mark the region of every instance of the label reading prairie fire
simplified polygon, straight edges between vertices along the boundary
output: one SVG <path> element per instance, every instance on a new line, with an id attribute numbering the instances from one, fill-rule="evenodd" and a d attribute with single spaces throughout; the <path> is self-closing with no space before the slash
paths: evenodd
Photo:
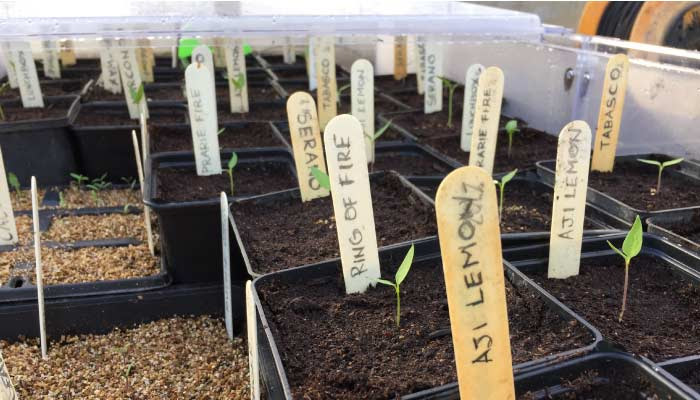
<path id="1" fill-rule="evenodd" d="M 493 172 L 493 168 L 497 141 L 504 82 L 503 72 L 497 67 L 489 67 L 480 75 L 479 82 L 473 129 L 474 135 L 471 142 L 469 165 L 483 168 L 490 176 Z"/>
<path id="2" fill-rule="evenodd" d="M 187 98 L 197 174 L 200 176 L 217 175 L 222 173 L 218 136 L 218 129 L 217 112 L 215 100 L 215 91 L 208 67 L 204 64 L 191 63 L 187 68 L 185 72 Z"/>

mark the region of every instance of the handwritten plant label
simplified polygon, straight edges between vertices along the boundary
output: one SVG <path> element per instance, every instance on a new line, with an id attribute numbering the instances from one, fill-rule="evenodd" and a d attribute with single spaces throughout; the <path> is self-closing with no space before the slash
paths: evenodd
<path id="1" fill-rule="evenodd" d="M 257 326 L 257 315 L 252 286 L 252 282 L 248 280 L 245 287 L 246 297 L 246 313 L 249 361 L 249 366 L 250 392 L 252 400 L 260 400 L 259 364 L 259 358 Z"/>
<path id="2" fill-rule="evenodd" d="M 1 150 L 0 148 L 0 245 L 12 245 L 18 243 L 18 236 L 11 200 L 4 163 Z"/>
<path id="3" fill-rule="evenodd" d="M 62 47 L 60 51 L 60 57 L 61 63 L 64 68 L 69 66 L 76 65 L 77 61 L 76 55 L 73 49 L 73 42 L 69 40 L 64 42 Z"/>
<path id="4" fill-rule="evenodd" d="M 480 168 L 468 166 L 454 170 L 443 180 L 438 189 L 435 203 L 443 266 L 460 394 L 461 399 L 515 399 L 503 266 L 496 191 L 491 176 Z"/>
<path id="5" fill-rule="evenodd" d="M 18 88 L 18 84 L 17 79 L 14 62 L 12 60 L 11 51 L 9 42 L 5 42 L 0 44 L 1 49 L 4 62 L 8 76 L 8 81 L 11 88 Z"/>
<path id="6" fill-rule="evenodd" d="M 142 196 L 144 192 L 144 176 L 142 159 L 140 154 L 139 145 L 135 130 L 132 130 L 132 141 L 134 149 L 135 160 L 137 168 L 137 172 Z M 153 239 L 150 212 L 149 206 L 144 206 L 144 220 L 147 236 L 147 240 L 150 253 L 153 257 L 155 254 Z M 145 162 L 146 159 L 145 150 L 148 146 L 146 141 L 143 140 L 144 136 L 142 131 L 142 141 L 144 144 L 144 154 L 143 161 Z"/>
<path id="7" fill-rule="evenodd" d="M 428 40 L 425 44 L 425 68 L 424 83 L 425 87 L 424 100 L 424 113 L 428 114 L 430 113 L 442 111 L 443 89 L 442 81 L 439 77 L 443 76 L 443 59 L 442 46 L 437 40 Z"/>
<path id="8" fill-rule="evenodd" d="M 28 108 L 44 108 L 44 103 L 35 64 L 33 58 L 31 48 L 29 42 L 13 42 L 11 45 L 11 58 L 15 68 L 23 107 Z"/>
<path id="9" fill-rule="evenodd" d="M 201 176 L 216 175 L 222 173 L 219 148 L 217 112 L 215 100 L 215 91 L 208 67 L 204 64 L 191 63 L 187 68 L 185 74 L 187 96 L 197 174 Z"/>
<path id="10" fill-rule="evenodd" d="M 214 64 L 216 68 L 227 68 L 227 60 L 225 48 L 226 46 L 226 39 L 219 37 L 215 37 L 213 41 L 214 48 L 213 55 Z"/>
<path id="11" fill-rule="evenodd" d="M 220 214 L 222 241 L 223 273 L 224 301 L 225 326 L 229 339 L 233 341 L 233 326 L 231 300 L 232 302 L 231 287 L 231 269 L 230 260 L 229 237 L 229 214 L 228 201 L 225 192 L 221 192 L 220 197 Z"/>
<path id="12" fill-rule="evenodd" d="M 42 54 L 43 58 L 44 75 L 49 78 L 60 79 L 61 75 L 59 56 L 57 44 L 53 41 L 49 40 L 43 40 L 42 43 L 43 50 Z"/>
<path id="13" fill-rule="evenodd" d="M 407 75 L 407 37 L 403 35 L 394 37 L 394 79 L 397 80 L 404 79 Z"/>
<path id="14" fill-rule="evenodd" d="M 358 119 L 363 127 L 365 148 L 367 160 L 370 163 L 374 162 L 374 140 L 371 140 L 375 133 L 374 100 L 374 72 L 372 64 L 368 60 L 362 59 L 358 59 L 351 66 L 351 114 Z"/>
<path id="15" fill-rule="evenodd" d="M 215 69 L 213 61 L 213 57 L 212 53 L 210 49 L 207 45 L 200 44 L 193 49 L 191 57 L 191 63 L 193 64 L 202 65 L 206 66 L 210 74 L 210 78 L 212 81 L 212 86 L 216 87 L 215 86 Z"/>
<path id="16" fill-rule="evenodd" d="M 591 151 L 591 132 L 587 122 L 577 120 L 566 125 L 559 134 L 557 155 L 551 230 L 548 271 L 548 277 L 562 279 L 572 276 L 578 275 L 584 224 L 589 167 Z"/>
<path id="17" fill-rule="evenodd" d="M 316 60 L 318 45 L 317 43 L 319 38 L 313 37 L 309 39 L 309 43 L 306 54 L 306 64 L 307 72 L 309 83 L 309 90 L 314 90 L 317 88 L 316 69 Z"/>
<path id="18" fill-rule="evenodd" d="M 119 68 L 122 85 L 129 113 L 131 119 L 139 119 L 139 111 L 142 106 L 145 109 L 146 118 L 148 116 L 148 111 L 145 93 L 137 104 L 134 100 L 134 95 L 139 89 L 143 83 L 140 74 L 136 57 L 135 50 L 126 40 L 122 39 L 119 46 L 116 50 L 116 57 Z"/>
<path id="19" fill-rule="evenodd" d="M 111 93 L 118 94 L 122 92 L 121 81 L 119 72 L 119 68 L 116 56 L 118 53 L 114 51 L 114 46 L 115 44 L 113 40 L 106 38 L 100 41 L 100 54 L 101 76 L 100 80 L 103 88 Z"/>
<path id="20" fill-rule="evenodd" d="M 150 41 L 147 39 L 141 39 L 137 42 L 139 47 L 136 51 L 137 59 L 141 76 L 144 82 L 150 83 L 154 82 L 153 66 L 151 62 L 151 57 L 153 54 L 153 50 L 150 46 Z"/>
<path id="21" fill-rule="evenodd" d="M 364 146 L 363 129 L 359 121 L 353 116 L 345 114 L 333 118 L 329 123 L 324 133 L 324 142 L 327 159 L 331 190 L 346 293 L 362 293 L 380 277 L 380 269 L 367 163 Z"/>
<path id="22" fill-rule="evenodd" d="M 484 69 L 484 66 L 480 64 L 472 64 L 467 70 L 465 78 L 464 103 L 461 130 L 461 138 L 460 147 L 462 151 L 470 152 L 473 131 L 475 111 L 477 99 L 478 87 L 479 78 Z"/>
<path id="23" fill-rule="evenodd" d="M 11 378 L 1 353 L 0 354 L 0 400 L 17 400 L 18 398 L 17 394 L 12 383 Z"/>
<path id="24" fill-rule="evenodd" d="M 625 54 L 617 54 L 608 61 L 606 68 L 602 95 L 591 164 L 593 171 L 612 172 L 613 170 L 626 91 L 628 77 L 629 61 Z"/>
<path id="25" fill-rule="evenodd" d="M 287 102 L 287 112 L 293 151 L 302 203 L 317 198 L 326 197 L 331 193 L 322 187 L 311 171 L 313 166 L 326 173 L 326 165 L 315 103 L 312 96 L 305 92 L 296 92 L 290 96 Z"/>
<path id="26" fill-rule="evenodd" d="M 335 38 L 331 36 L 319 37 L 316 57 L 315 70 L 316 70 L 318 110 L 320 128 L 323 131 L 329 120 L 337 115 L 337 88 L 336 75 L 335 52 Z"/>
<path id="27" fill-rule="evenodd" d="M 44 294 L 43 285 L 43 273 L 41 251 L 41 235 L 39 217 L 39 202 L 37 192 L 37 187 L 36 178 L 32 175 L 31 180 L 32 219 L 33 227 L 35 266 L 35 276 L 37 291 L 37 295 L 39 314 L 40 336 L 42 359 L 46 360 L 48 358 L 47 353 L 46 328 L 45 319 Z"/>
<path id="28" fill-rule="evenodd" d="M 283 62 L 286 64 L 292 64 L 296 63 L 296 58 L 295 47 L 292 43 L 291 38 L 287 37 L 285 39 L 285 43 L 283 46 Z"/>
<path id="29" fill-rule="evenodd" d="M 423 37 L 417 36 L 415 39 L 415 43 L 416 69 L 417 91 L 419 95 L 424 95 L 425 69 L 425 41 Z"/>
<path id="30" fill-rule="evenodd" d="M 478 89 L 473 128 L 474 136 L 471 142 L 469 165 L 483 168 L 490 176 L 493 172 L 493 168 L 497 141 L 504 84 L 504 75 L 500 68 L 496 67 L 488 67 L 481 75 L 479 79 Z"/>
<path id="31" fill-rule="evenodd" d="M 226 47 L 226 65 L 229 84 L 230 104 L 231 113 L 247 113 L 249 110 L 248 90 L 245 57 L 243 49 L 243 40 L 239 39 L 232 39 Z"/>

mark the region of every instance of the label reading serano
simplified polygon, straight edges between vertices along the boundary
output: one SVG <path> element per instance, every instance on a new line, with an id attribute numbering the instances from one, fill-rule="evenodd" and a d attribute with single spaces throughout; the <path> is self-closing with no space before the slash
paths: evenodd
<path id="1" fill-rule="evenodd" d="M 424 97 L 424 113 L 427 114 L 442 111 L 443 89 L 442 81 L 439 77 L 443 76 L 443 69 L 442 44 L 434 40 L 428 40 L 425 44 L 425 65 L 424 86 L 425 90 Z"/>

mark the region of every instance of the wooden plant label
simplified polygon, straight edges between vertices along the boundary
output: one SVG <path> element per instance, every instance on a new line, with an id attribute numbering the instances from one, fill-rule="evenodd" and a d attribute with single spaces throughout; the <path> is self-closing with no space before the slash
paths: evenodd
<path id="1" fill-rule="evenodd" d="M 306 66 L 309 83 L 309 91 L 317 89 L 316 68 L 316 60 L 315 62 L 318 46 L 317 44 L 319 39 L 320 38 L 312 37 L 309 39 L 309 43 L 306 54 Z"/>
<path id="2" fill-rule="evenodd" d="M 499 125 L 504 83 L 504 78 L 503 73 L 499 67 L 488 67 L 481 75 L 479 79 L 477 98 L 474 120 L 473 131 L 476 136 L 472 137 L 470 152 L 469 165 L 483 168 L 490 176 L 493 172 L 493 168 Z"/>
<path id="3" fill-rule="evenodd" d="M 233 326 L 231 300 L 232 302 L 231 287 L 231 272 L 230 259 L 229 236 L 229 210 L 227 197 L 225 192 L 221 192 L 220 197 L 220 209 L 221 225 L 222 241 L 223 273 L 224 303 L 225 325 L 229 339 L 233 341 Z"/>
<path id="4" fill-rule="evenodd" d="M 252 282 L 248 280 L 245 287 L 246 297 L 246 314 L 249 360 L 250 395 L 252 400 L 260 400 L 259 364 L 259 358 L 257 327 L 257 317 L 252 286 Z"/>
<path id="5" fill-rule="evenodd" d="M 315 103 L 311 95 L 300 91 L 291 95 L 287 101 L 287 114 L 295 163 L 302 202 L 328 196 L 330 192 L 322 187 L 311 171 L 313 166 L 326 173 L 326 165 Z"/>
<path id="6" fill-rule="evenodd" d="M 626 91 L 628 76 L 629 60 L 625 54 L 617 54 L 608 61 L 606 68 L 602 95 L 591 164 L 593 171 L 612 172 L 613 170 Z"/>
<path id="7" fill-rule="evenodd" d="M 226 46 L 226 39 L 219 37 L 213 39 L 214 50 L 213 53 L 214 66 L 217 68 L 227 68 L 227 60 L 225 48 Z"/>
<path id="8" fill-rule="evenodd" d="M 100 54 L 101 76 L 100 81 L 105 90 L 109 91 L 111 93 L 118 94 L 122 92 L 121 79 L 120 79 L 118 62 L 116 57 L 114 56 L 119 54 L 114 51 L 114 41 L 106 38 L 100 41 Z"/>
<path id="9" fill-rule="evenodd" d="M 329 123 L 324 133 L 324 142 L 327 159 L 331 190 L 346 293 L 362 293 L 380 277 L 380 269 L 367 163 L 364 146 L 362 126 L 356 118 L 350 115 L 345 114 L 333 118 Z"/>
<path id="10" fill-rule="evenodd" d="M 120 45 L 116 52 L 117 61 L 119 68 L 122 85 L 129 113 L 131 119 L 138 119 L 140 108 L 144 107 L 146 111 L 146 117 L 148 117 L 148 111 L 145 93 L 137 104 L 134 100 L 134 93 L 136 93 L 143 83 L 140 74 L 136 57 L 135 50 L 128 42 L 121 40 Z M 143 103 L 143 106 L 138 103 Z"/>
<path id="11" fill-rule="evenodd" d="M 40 87 L 36 67 L 34 62 L 30 45 L 28 42 L 15 42 L 11 44 L 11 55 L 12 61 L 15 67 L 22 103 L 24 108 L 44 108 L 44 103 Z"/>
<path id="12" fill-rule="evenodd" d="M 215 98 L 215 91 L 208 67 L 204 64 L 191 63 L 187 68 L 185 72 L 187 98 L 192 134 L 197 173 L 201 176 L 216 175 L 222 173 L 219 147 L 217 113 Z"/>
<path id="13" fill-rule="evenodd" d="M 32 175 L 31 180 L 32 219 L 33 224 L 35 264 L 35 275 L 39 315 L 40 335 L 41 353 L 44 360 L 48 358 L 47 353 L 46 328 L 45 319 L 44 294 L 43 287 L 43 272 L 41 252 L 41 235 L 39 217 L 39 204 L 36 178 Z"/>
<path id="14" fill-rule="evenodd" d="M 399 36 L 394 36 L 394 79 L 397 80 L 404 79 L 407 75 L 407 37 L 403 35 Z"/>
<path id="15" fill-rule="evenodd" d="M 18 398 L 17 394 L 12 383 L 11 378 L 1 353 L 0 354 L 0 400 L 17 400 Z"/>
<path id="16" fill-rule="evenodd" d="M 153 50 L 150 46 L 150 41 L 147 39 L 141 39 L 137 42 L 139 47 L 136 52 L 139 68 L 142 78 L 144 82 L 150 83 L 154 82 L 153 64 L 152 63 L 151 58 L 153 55 Z"/>
<path id="17" fill-rule="evenodd" d="M 69 40 L 64 42 L 62 47 L 60 51 L 60 57 L 61 63 L 65 69 L 65 67 L 75 65 L 77 61 L 76 55 L 73 49 L 73 42 Z"/>
<path id="18" fill-rule="evenodd" d="M 415 43 L 416 69 L 417 91 L 419 95 L 424 95 L 425 69 L 425 42 L 424 37 L 416 36 Z"/>
<path id="19" fill-rule="evenodd" d="M 425 87 L 424 100 L 424 114 L 438 112 L 442 110 L 443 96 L 443 88 L 442 81 L 439 77 L 443 76 L 443 64 L 442 47 L 440 43 L 435 40 L 430 40 L 425 43 L 425 68 L 424 83 Z"/>
<path id="20" fill-rule="evenodd" d="M 337 115 L 337 89 L 336 74 L 335 51 L 335 38 L 331 36 L 318 37 L 318 52 L 315 59 L 316 61 L 315 65 L 317 85 L 317 95 L 319 122 L 322 132 L 330 120 Z"/>
<path id="21" fill-rule="evenodd" d="M 461 130 L 461 139 L 460 146 L 462 151 L 470 152 L 473 130 L 475 112 L 477 97 L 479 78 L 484 69 L 484 66 L 480 64 L 472 64 L 467 70 L 465 80 L 464 101 Z"/>
<path id="22" fill-rule="evenodd" d="M 374 162 L 374 140 L 370 139 L 374 136 L 375 130 L 374 101 L 374 72 L 372 64 L 368 60 L 362 59 L 358 59 L 351 65 L 351 112 L 353 116 L 357 118 L 363 127 L 365 148 L 367 160 L 370 163 Z"/>
<path id="23" fill-rule="evenodd" d="M 239 39 L 232 39 L 229 44 L 225 49 L 226 57 L 226 64 L 228 79 L 230 98 L 230 105 L 231 113 L 247 113 L 249 109 L 248 90 L 245 58 L 243 46 L 243 40 Z"/>
<path id="24" fill-rule="evenodd" d="M 589 167 L 591 151 L 591 132 L 587 123 L 579 119 L 566 125 L 559 134 L 556 164 L 556 172 L 554 188 L 554 199 L 552 209 L 552 224 L 551 228 L 548 273 L 548 277 L 562 279 L 572 276 L 578 275 L 584 224 Z"/>
<path id="25" fill-rule="evenodd" d="M 212 52 L 208 46 L 203 44 L 200 44 L 193 49 L 191 57 L 191 64 L 199 65 L 203 65 L 207 67 L 207 71 L 209 71 L 212 82 L 212 86 L 215 87 L 215 69 Z"/>
<path id="26" fill-rule="evenodd" d="M 53 41 L 49 40 L 43 40 L 42 43 L 43 50 L 42 54 L 43 58 L 44 75 L 49 78 L 56 79 L 60 79 L 61 75 L 59 55 L 57 44 Z"/>
<path id="27" fill-rule="evenodd" d="M 0 245 L 13 245 L 18 243 L 18 235 L 11 200 L 3 158 L 1 148 L 0 150 Z"/>
<path id="28" fill-rule="evenodd" d="M 135 160 L 137 168 L 137 171 L 142 197 L 144 192 L 144 181 L 145 179 L 143 169 L 143 165 L 138 141 L 135 130 L 132 130 L 132 141 L 134 149 Z M 146 230 L 149 250 L 151 255 L 155 257 L 155 251 L 153 239 L 149 205 L 144 205 L 144 222 Z M 142 141 L 144 144 L 144 149 L 148 147 L 147 142 L 143 140 L 144 136 L 142 131 Z M 145 150 L 143 160 L 146 161 Z"/>
<path id="29" fill-rule="evenodd" d="M 0 48 L 2 49 L 2 55 L 8 76 L 8 81 L 11 88 L 18 88 L 18 84 L 17 79 L 14 62 L 12 60 L 10 44 L 9 42 L 5 42 L 0 44 Z"/>
<path id="30" fill-rule="evenodd" d="M 296 58 L 295 47 L 292 43 L 291 38 L 287 37 L 285 39 L 285 43 L 283 46 L 283 62 L 286 64 L 292 64 L 296 63 Z"/>
<path id="31" fill-rule="evenodd" d="M 496 191 L 491 176 L 480 168 L 468 166 L 454 170 L 443 180 L 438 189 L 435 202 L 440 243 L 460 394 L 461 399 L 515 399 L 503 266 Z"/>

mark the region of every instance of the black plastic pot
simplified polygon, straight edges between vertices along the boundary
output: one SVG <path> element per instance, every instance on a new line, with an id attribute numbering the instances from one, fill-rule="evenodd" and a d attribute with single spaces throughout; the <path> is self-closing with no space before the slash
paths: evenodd
<path id="1" fill-rule="evenodd" d="M 129 123 L 122 125 L 107 125 L 85 126 L 72 125 L 71 129 L 76 145 L 80 172 L 89 177 L 98 177 L 106 173 L 109 180 L 115 182 L 121 182 L 121 177 L 137 177 L 137 172 L 131 131 L 135 129 L 140 143 L 140 121 L 130 119 L 126 107 L 116 106 L 105 103 L 88 103 L 78 105 L 78 113 L 96 113 L 122 116 Z M 150 122 L 163 126 L 187 124 L 187 110 L 184 105 L 150 104 L 149 109 Z M 177 123 L 158 123 L 158 116 L 170 116 L 181 114 L 181 121 Z M 139 148 L 143 148 L 141 143 Z"/>
<path id="2" fill-rule="evenodd" d="M 58 96 L 43 98 L 47 107 L 56 102 L 66 102 L 70 104 L 65 115 L 57 118 L 38 120 L 30 120 L 0 123 L 0 148 L 2 149 L 6 172 L 12 172 L 17 176 L 21 184 L 28 186 L 31 176 L 36 176 L 37 184 L 41 186 L 48 186 L 66 183 L 70 180 L 69 173 L 76 171 L 77 166 L 75 145 L 71 138 L 69 126 L 77 114 L 79 101 L 79 96 Z M 1 106 L 22 104 L 19 100 L 0 101 Z"/>
<path id="3" fill-rule="evenodd" d="M 80 95 L 88 88 L 92 81 L 85 79 L 80 79 L 75 78 L 71 79 L 43 79 L 39 82 L 44 96 L 55 96 Z M 15 89 L 11 89 L 4 92 L 0 95 L 0 99 L 21 99 L 19 88 Z"/>
<path id="4" fill-rule="evenodd" d="M 222 281 L 223 275 L 220 218 L 220 204 L 219 193 L 212 193 L 211 199 L 185 202 L 166 202 L 158 199 L 157 183 L 159 170 L 167 168 L 183 168 L 195 170 L 194 155 L 188 152 L 173 152 L 153 155 L 150 163 L 146 165 L 146 179 L 144 185 L 144 203 L 150 207 L 158 217 L 160 228 L 160 238 L 165 267 L 175 283 L 184 283 Z M 278 165 L 289 170 L 292 175 L 296 176 L 293 158 L 286 149 L 238 149 L 238 166 L 255 164 Z M 241 280 L 246 278 L 248 274 L 233 267 L 232 279 Z M 223 169 L 230 156 L 230 151 L 224 151 L 221 156 Z M 236 200 L 252 196 L 229 197 L 229 203 Z M 231 252 L 234 257 L 240 252 L 232 244 Z M 239 261 L 232 257 L 232 265 Z"/>
<path id="5" fill-rule="evenodd" d="M 693 374 L 698 374 L 700 370 L 700 355 L 698 356 L 692 356 L 671 360 L 658 364 L 658 366 L 662 368 L 662 372 L 666 372 L 670 374 L 675 378 L 679 380 L 689 387 L 690 391 L 689 393 L 690 397 L 697 400 L 700 399 L 700 387 L 697 383 L 691 384 L 687 380 Z"/>
<path id="6" fill-rule="evenodd" d="M 272 322 L 268 316 L 258 294 L 259 290 L 266 285 L 268 281 L 291 283 L 301 285 L 313 279 L 335 277 L 343 274 L 339 259 L 328 261 L 273 273 L 255 279 L 253 283 L 254 289 L 253 298 L 255 303 L 258 322 L 257 327 L 261 381 L 269 399 L 292 399 L 291 390 L 281 355 L 278 350 L 273 333 L 269 326 Z M 527 372 L 541 370 L 542 367 L 591 352 L 600 340 L 600 334 L 591 326 L 574 314 L 563 305 L 506 263 L 504 263 L 507 277 L 513 285 L 538 297 L 550 308 L 566 320 L 575 320 L 591 333 L 591 343 L 584 347 L 575 349 L 514 365 L 514 374 L 518 376 Z M 439 248 L 437 241 L 433 239 L 432 243 L 426 242 L 416 246 L 413 268 L 417 268 L 440 261 Z M 457 384 L 453 383 L 404 396 L 401 398 L 426 399 L 455 398 Z M 400 263 L 408 248 L 408 243 L 380 250 L 380 263 L 384 265 Z"/>
<path id="7" fill-rule="evenodd" d="M 658 216 L 662 216 L 670 213 L 674 214 L 686 210 L 692 209 L 694 207 L 685 207 L 681 208 L 652 211 L 637 209 L 618 200 L 607 194 L 597 190 L 589 186 L 587 192 L 587 201 L 596 206 L 621 219 L 629 223 L 633 223 L 638 214 L 643 223 L 646 223 L 647 218 Z M 689 187 L 697 187 L 700 183 L 700 176 L 696 175 L 698 170 L 696 164 L 688 161 L 684 161 L 679 164 L 679 169 L 668 169 L 664 173 L 686 179 L 689 183 Z M 555 160 L 548 160 L 536 162 L 537 172 L 546 183 L 553 184 L 555 173 Z M 623 163 L 630 163 L 641 164 L 635 159 L 640 158 L 646 159 L 658 157 L 669 157 L 664 155 L 650 154 L 640 154 L 642 155 L 616 156 L 616 164 Z"/>
<path id="8" fill-rule="evenodd" d="M 700 253 L 700 243 L 675 232 L 668 225 L 691 224 L 700 217 L 700 207 L 696 208 L 686 209 L 665 213 L 662 215 L 657 215 L 646 220 L 648 232 L 656 234 L 663 237 L 672 242 L 688 250 Z"/>

